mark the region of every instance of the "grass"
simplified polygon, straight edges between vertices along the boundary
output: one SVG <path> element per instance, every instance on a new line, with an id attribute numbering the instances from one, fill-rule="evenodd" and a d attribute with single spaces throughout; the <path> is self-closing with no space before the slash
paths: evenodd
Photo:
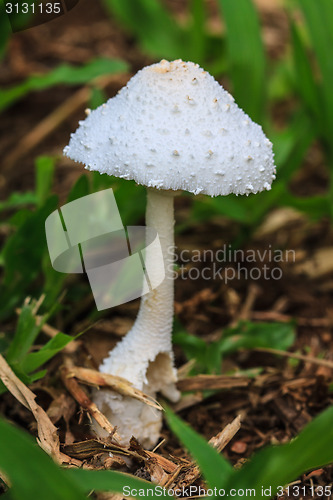
<path id="1" fill-rule="evenodd" d="M 323 466 L 333 461 L 333 448 L 327 445 L 327 439 L 333 437 L 332 424 L 333 408 L 329 408 L 312 421 L 292 443 L 276 446 L 272 446 L 258 452 L 240 470 L 235 470 L 227 460 L 177 416 L 167 409 L 167 420 L 171 429 L 188 450 L 199 466 L 207 483 L 208 492 L 215 492 L 214 498 L 218 498 L 227 495 L 237 499 L 243 498 L 246 491 L 256 498 L 265 498 L 283 494 L 285 485 L 305 471 Z M 82 500 L 95 491 L 106 491 L 124 493 L 129 490 L 133 498 L 145 497 L 158 498 L 164 493 L 162 487 L 139 479 L 127 474 L 111 471 L 93 471 L 78 469 L 61 469 L 36 445 L 30 436 L 1 419 L 0 424 L 0 433 L 3 449 L 0 458 L 0 467 L 12 485 L 3 496 L 6 499 L 18 499 L 33 500 L 39 495 L 44 495 L 53 500 L 77 499 Z M 164 495 L 171 496 L 166 491 Z"/>
<path id="2" fill-rule="evenodd" d="M 315 220 L 333 216 L 333 96 L 332 92 L 333 64 L 328 48 L 333 46 L 333 3 L 329 0 L 295 0 L 286 4 L 289 20 L 291 38 L 288 50 L 279 62 L 271 62 L 265 53 L 257 9 L 250 0 L 235 0 L 218 0 L 219 14 L 227 27 L 224 33 L 211 33 L 206 22 L 207 10 L 203 0 L 191 0 L 186 22 L 179 23 L 159 0 L 104 0 L 105 10 L 118 21 L 146 55 L 154 60 L 162 58 L 181 58 L 197 61 L 218 78 L 226 77 L 236 100 L 253 119 L 261 123 L 274 144 L 278 174 L 272 190 L 252 197 L 200 198 L 192 203 L 190 220 L 196 224 L 221 215 L 238 223 L 237 241 L 244 241 L 273 207 L 293 207 Z M 0 223 L 7 235 L 0 256 L 2 279 L 0 290 L 0 319 L 14 327 L 0 335 L 0 350 L 15 373 L 28 385 L 47 374 L 47 363 L 74 338 L 61 332 L 50 341 L 41 336 L 43 324 L 70 310 L 73 305 L 87 296 L 89 288 L 80 282 L 68 283 L 68 276 L 54 271 L 49 262 L 44 226 L 47 216 L 58 207 L 59 199 L 52 191 L 54 173 L 58 159 L 49 155 L 35 158 L 35 190 L 12 193 L 7 199 L 0 202 Z M 296 439 L 286 445 L 271 447 L 258 452 L 238 471 L 183 422 L 169 411 L 166 416 L 170 426 L 200 466 L 209 487 L 227 491 L 234 487 L 255 489 L 257 498 L 264 498 L 261 488 L 272 488 L 272 494 L 305 471 L 333 462 L 332 407 L 313 420 Z M 129 485 L 136 490 L 152 488 L 151 484 L 133 477 L 110 471 L 64 470 L 54 464 L 27 433 L 1 419 L 0 424 L 0 469 L 9 479 L 11 486 L 3 495 L 3 499 L 34 500 L 38 494 L 53 499 L 84 499 L 93 490 L 123 492 L 124 486 Z M 174 342 L 180 346 L 187 358 L 196 360 L 195 373 L 218 373 L 223 359 L 241 348 L 270 347 L 286 350 L 293 345 L 295 337 L 293 324 L 245 322 L 224 331 L 220 339 L 211 343 L 184 332 L 181 326 L 176 327 Z M 72 86 L 88 84 L 97 77 L 126 70 L 129 66 L 123 61 L 97 58 L 78 66 L 61 64 L 42 75 L 33 75 L 0 91 L 0 113 L 8 110 L 30 93 L 61 85 Z M 132 183 L 93 173 L 89 178 L 83 175 L 71 189 L 67 202 L 108 187 L 113 187 L 124 225 L 139 223 L 146 207 L 144 190 Z M 291 189 L 291 182 L 299 171 L 310 148 L 315 142 L 321 145 L 331 183 L 325 192 L 311 196 L 295 196 Z M 291 116 L 280 128 L 276 127 L 272 108 L 282 102 L 292 102 Z M 1 15 L 0 54 L 4 57 L 11 33 L 5 17 Z M 92 98 L 97 106 L 101 97 L 92 90 Z M 0 384 L 0 393 L 7 389 Z M 91 321 L 97 316 L 91 311 Z"/>
<path id="3" fill-rule="evenodd" d="M 53 70 L 43 75 L 34 75 L 30 76 L 20 84 L 11 87 L 0 91 L 0 111 L 4 110 L 9 107 L 32 91 L 37 91 L 46 89 L 58 85 L 76 86 L 92 81 L 98 77 L 113 74 L 127 69 L 127 64 L 120 60 L 114 60 L 103 58 L 98 58 L 79 67 L 75 67 L 67 64 L 62 64 L 58 66 Z"/>
<path id="4" fill-rule="evenodd" d="M 287 52 L 284 60 L 277 63 L 270 62 L 265 54 L 257 12 L 251 0 L 241 0 L 236 3 L 231 0 L 219 0 L 220 12 L 226 26 L 225 36 L 215 38 L 213 51 L 210 42 L 211 35 L 202 17 L 206 13 L 203 0 L 197 0 L 190 3 L 189 21 L 185 26 L 173 22 L 170 30 L 170 13 L 156 0 L 137 0 L 135 10 L 130 8 L 130 1 L 104 0 L 108 10 L 134 35 L 139 45 L 154 58 L 183 58 L 197 61 L 217 77 L 227 73 L 236 102 L 256 121 L 261 123 L 274 145 L 278 175 L 273 191 L 252 197 L 206 199 L 194 204 L 196 212 L 200 211 L 198 205 L 210 215 L 219 214 L 234 218 L 252 228 L 261 220 L 270 208 L 277 206 L 291 206 L 317 218 L 327 215 L 331 216 L 333 200 L 330 186 L 325 195 L 306 198 L 295 197 L 290 191 L 289 184 L 310 147 L 318 139 L 325 151 L 329 172 L 332 161 L 332 118 L 331 113 L 333 108 L 331 87 L 332 75 L 332 66 L 328 48 L 332 45 L 332 25 L 333 7 L 330 0 L 309 1 L 286 2 L 290 20 L 292 63 Z M 293 114 L 282 130 L 276 130 L 271 112 L 274 101 L 271 97 L 272 85 L 283 90 L 278 92 L 278 101 L 295 100 Z M 299 10 L 304 15 L 304 23 L 293 20 Z M 312 70 L 318 67 L 318 75 Z M 137 19 L 142 19 L 143 23 L 137 23 Z"/>
<path id="5" fill-rule="evenodd" d="M 259 347 L 263 348 L 267 347 L 277 349 L 286 350 L 292 346 L 295 340 L 295 332 L 292 324 L 284 323 L 265 323 L 244 321 L 240 321 L 237 326 L 224 329 L 220 339 L 219 340 L 208 343 L 203 339 L 176 327 L 173 338 L 174 344 L 179 344 L 189 360 L 195 359 L 197 363 L 195 369 L 197 373 L 207 373 L 216 374 L 220 373 L 222 360 L 229 355 L 241 349 L 254 349 Z"/>

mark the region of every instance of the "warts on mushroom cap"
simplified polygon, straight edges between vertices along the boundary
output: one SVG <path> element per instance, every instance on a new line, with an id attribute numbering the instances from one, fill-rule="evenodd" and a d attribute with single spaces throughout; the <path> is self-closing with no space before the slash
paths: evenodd
<path id="1" fill-rule="evenodd" d="M 74 160 L 82 162 L 90 169 L 117 175 L 123 170 L 124 175 L 140 184 L 149 185 L 149 168 L 141 168 L 147 165 L 154 165 L 154 172 L 162 189 L 173 190 L 182 189 L 194 193 L 200 191 L 211 196 L 234 194 L 248 194 L 250 184 L 254 193 L 268 188 L 274 179 L 274 166 L 272 146 L 259 125 L 255 124 L 235 103 L 233 97 L 210 75 L 196 64 L 179 60 L 170 62 L 163 60 L 139 71 L 117 95 L 95 110 L 91 111 L 71 138 L 69 146 L 65 150 L 65 154 Z M 215 171 L 224 171 L 223 181 L 219 182 Z M 202 175 L 202 158 L 210 160 Z M 126 164 L 121 162 L 121 158 L 126 158 Z M 190 171 L 197 175 L 191 176 Z"/>

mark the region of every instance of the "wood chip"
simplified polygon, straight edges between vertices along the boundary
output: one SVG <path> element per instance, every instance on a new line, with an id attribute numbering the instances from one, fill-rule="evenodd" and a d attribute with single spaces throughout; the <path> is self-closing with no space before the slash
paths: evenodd
<path id="1" fill-rule="evenodd" d="M 219 433 L 215 436 L 210 439 L 209 442 L 219 452 L 223 450 L 223 449 L 230 441 L 233 438 L 240 428 L 241 422 L 241 416 L 239 415 Z M 183 468 L 185 469 L 184 474 L 181 474 L 176 486 L 181 489 L 191 485 L 201 476 L 201 472 L 199 468 L 195 462 L 193 462 L 188 466 Z"/>
<path id="2" fill-rule="evenodd" d="M 317 469 L 313 471 L 312 471 L 303 477 L 305 477 L 305 479 L 309 479 L 313 477 L 318 477 L 322 476 L 325 471 L 323 470 L 325 469 L 319 468 L 321 469 Z"/>
<path id="3" fill-rule="evenodd" d="M 292 225 L 298 224 L 306 220 L 305 215 L 298 211 L 292 208 L 288 207 L 283 207 L 272 211 L 267 215 L 263 222 L 254 233 L 254 238 L 263 238 L 273 234 L 280 230 L 284 228 L 288 228 Z"/>
<path id="4" fill-rule="evenodd" d="M 280 416 L 285 423 L 287 427 L 290 426 L 298 433 L 313 419 L 304 408 L 301 412 L 295 408 L 295 403 L 290 398 L 286 397 L 281 397 L 273 399 L 273 405 Z"/>
<path id="5" fill-rule="evenodd" d="M 232 445 L 231 450 L 232 451 L 235 453 L 243 455 L 246 452 L 247 448 L 247 444 L 243 441 L 237 441 Z"/>
<path id="6" fill-rule="evenodd" d="M 250 384 L 250 380 L 246 377 L 234 377 L 222 375 L 200 375 L 196 376 L 190 377 L 177 381 L 177 388 L 181 391 L 193 391 L 197 390 L 220 389 L 227 389 L 241 387 L 246 387 Z"/>
<path id="7" fill-rule="evenodd" d="M 153 458 L 165 471 L 169 473 L 173 473 L 177 469 L 177 465 L 166 458 L 154 452 L 145 450 L 146 455 L 149 457 Z"/>
<path id="8" fill-rule="evenodd" d="M 215 436 L 210 439 L 209 443 L 220 453 L 231 440 L 239 430 L 241 426 L 241 415 L 239 415 L 219 433 Z"/>
<path id="9" fill-rule="evenodd" d="M 312 257 L 297 265 L 293 266 L 293 271 L 297 273 L 304 274 L 308 277 L 312 279 L 317 279 L 327 275 L 333 273 L 333 247 L 327 247 L 325 248 L 320 248 L 316 251 Z"/>

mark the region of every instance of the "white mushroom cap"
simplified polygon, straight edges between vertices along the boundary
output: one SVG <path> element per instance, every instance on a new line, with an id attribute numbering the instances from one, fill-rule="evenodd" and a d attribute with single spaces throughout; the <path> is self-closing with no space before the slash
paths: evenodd
<path id="1" fill-rule="evenodd" d="M 63 152 L 73 160 L 84 163 L 88 169 L 127 179 L 133 179 L 138 183 L 150 187 L 175 190 L 183 189 L 196 194 L 202 193 L 211 195 L 244 194 L 254 193 L 270 188 L 275 172 L 271 142 L 267 139 L 260 126 L 253 122 L 236 104 L 233 98 L 215 79 L 196 64 L 179 60 L 171 62 L 163 60 L 139 71 L 117 95 L 89 114 L 72 136 L 69 144 Z"/>

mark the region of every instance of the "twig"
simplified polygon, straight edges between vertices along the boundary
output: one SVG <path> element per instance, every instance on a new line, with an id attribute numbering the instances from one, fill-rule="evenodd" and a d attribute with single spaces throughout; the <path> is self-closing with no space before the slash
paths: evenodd
<path id="1" fill-rule="evenodd" d="M 249 319 L 249 317 L 253 308 L 257 298 L 261 294 L 261 289 L 257 285 L 253 284 L 248 287 L 247 295 L 245 301 L 240 310 L 235 316 L 232 321 L 230 325 L 232 327 L 237 325 L 239 321 Z"/>
<path id="2" fill-rule="evenodd" d="M 220 453 L 231 440 L 241 427 L 241 415 L 239 415 L 229 424 L 218 434 L 210 439 L 209 442 L 213 447 L 217 449 Z"/>
<path id="3" fill-rule="evenodd" d="M 82 88 L 76 92 L 40 122 L 27 134 L 22 138 L 11 153 L 5 157 L 2 167 L 4 172 L 12 168 L 18 160 L 28 153 L 53 132 L 62 123 L 70 116 L 80 109 L 89 99 L 91 92 L 91 85 Z M 92 84 L 100 89 L 104 89 L 108 85 L 118 80 L 122 83 L 128 80 L 128 75 L 122 74 L 120 75 L 114 75 L 106 77 L 100 77 L 94 80 Z"/>
<path id="4" fill-rule="evenodd" d="M 301 326 L 324 327 L 329 327 L 332 325 L 332 321 L 328 318 L 313 318 L 295 317 L 277 312 L 273 311 L 253 311 L 250 315 L 251 319 L 262 321 L 270 321 L 289 322 L 295 320 L 297 324 Z"/>
<path id="5" fill-rule="evenodd" d="M 288 352 L 281 350 L 270 348 L 264 348 L 258 347 L 253 350 L 270 353 L 283 356 L 286 357 L 300 360 L 306 362 L 323 366 L 333 369 L 333 362 L 328 360 L 316 358 L 314 357 L 300 354 Z"/>
<path id="6" fill-rule="evenodd" d="M 188 375 L 192 368 L 194 368 L 196 361 L 195 359 L 191 359 L 177 369 L 178 380 L 185 378 Z"/>
<path id="7" fill-rule="evenodd" d="M 9 479 L 5 473 L 0 470 L 0 479 L 4 482 L 7 487 L 11 487 L 11 483 Z"/>
<path id="8" fill-rule="evenodd" d="M 167 481 L 163 486 L 166 488 L 169 488 L 174 482 L 177 478 L 184 467 L 184 466 L 185 465 L 181 464 L 179 465 L 178 465 L 174 472 L 171 475 Z"/>
<path id="9" fill-rule="evenodd" d="M 95 403 L 93 403 L 71 374 L 71 367 L 65 358 L 65 364 L 61 368 L 61 377 L 64 384 L 69 392 L 82 408 L 90 414 L 100 426 L 103 429 L 118 443 L 121 439 L 119 435 L 116 432 L 115 428 L 108 420 L 100 411 L 97 407 Z"/>
<path id="10" fill-rule="evenodd" d="M 156 445 L 152 451 L 152 452 L 156 453 L 156 452 L 165 442 L 166 441 L 165 438 L 163 439 Z"/>
<path id="11" fill-rule="evenodd" d="M 208 390 L 206 389 L 226 389 L 240 387 L 245 387 L 249 385 L 250 379 L 243 377 L 234 377 L 222 375 L 199 375 L 195 376 L 182 379 L 177 382 L 177 388 L 181 391 Z"/>
<path id="12" fill-rule="evenodd" d="M 142 402 L 159 410 L 163 410 L 163 407 L 154 399 L 152 397 L 133 387 L 131 383 L 124 378 L 118 376 L 114 376 L 106 373 L 102 373 L 95 370 L 76 366 L 70 364 L 67 376 L 69 378 L 74 377 L 81 381 L 81 382 L 97 386 L 105 386 L 110 388 L 122 395 L 134 398 Z"/>

